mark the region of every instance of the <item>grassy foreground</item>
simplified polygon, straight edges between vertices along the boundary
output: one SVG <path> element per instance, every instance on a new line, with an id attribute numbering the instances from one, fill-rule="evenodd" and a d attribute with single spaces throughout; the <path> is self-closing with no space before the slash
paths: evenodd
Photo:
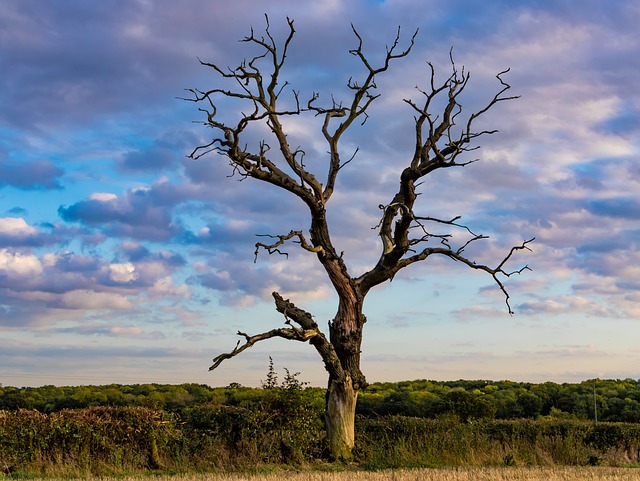
<path id="1" fill-rule="evenodd" d="M 20 476 L 79 477 L 123 475 L 137 473 L 270 472 L 289 473 L 279 467 L 322 468 L 322 422 L 314 410 L 303 411 L 304 405 L 297 404 L 292 408 L 286 405 L 278 411 L 208 405 L 191 408 L 175 413 L 139 407 L 99 407 L 46 414 L 35 411 L 0 411 L 0 475 Z M 640 466 L 640 425 L 627 423 L 591 423 L 572 420 L 462 421 L 452 416 L 433 419 L 395 417 L 375 419 L 358 418 L 356 429 L 355 465 L 369 472 L 407 468 L 456 466 L 465 467 L 500 466 L 512 469 L 533 466 L 559 467 L 564 466 L 587 467 L 586 473 L 606 473 L 592 468 Z M 562 478 L 546 473 L 545 481 Z M 640 469 L 632 472 L 636 479 L 640 481 Z"/>
<path id="2" fill-rule="evenodd" d="M 640 469 L 630 468 L 588 467 L 454 467 L 450 468 L 416 469 L 412 470 L 389 470 L 378 472 L 355 471 L 341 472 L 291 472 L 285 471 L 262 474 L 211 474 L 160 476 L 154 476 L 153 481 L 274 481 L 283 479 L 289 481 L 517 481 L 586 481 L 590 480 L 607 481 L 640 481 Z M 110 478 L 106 477 L 86 478 L 90 481 L 143 481 L 149 478 L 145 476 Z M 51 478 L 47 478 L 42 481 L 56 481 Z"/>

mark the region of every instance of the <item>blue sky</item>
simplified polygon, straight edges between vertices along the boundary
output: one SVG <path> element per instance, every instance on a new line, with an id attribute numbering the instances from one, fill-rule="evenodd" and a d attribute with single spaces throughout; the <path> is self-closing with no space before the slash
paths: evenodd
<path id="1" fill-rule="evenodd" d="M 499 88 L 494 74 L 511 67 L 505 78 L 521 99 L 496 106 L 478 125 L 500 133 L 483 137 L 475 164 L 430 176 L 422 187 L 421 214 L 445 218 L 459 215 L 475 230 L 491 237 L 469 253 L 480 261 L 493 261 L 526 238 L 537 237 L 531 251 L 514 258 L 513 268 L 527 264 L 534 270 L 506 281 L 515 315 L 509 316 L 501 293 L 488 277 L 440 259 L 413 266 L 369 294 L 362 366 L 370 382 L 415 379 L 509 379 L 519 381 L 578 381 L 595 377 L 640 378 L 640 135 L 640 34 L 640 7 L 636 1 L 530 1 L 329 0 L 322 2 L 237 0 L 56 2 L 25 0 L 0 5 L 0 384 L 11 385 L 193 382 L 256 385 L 265 377 L 270 353 L 277 368 L 286 367 L 314 385 L 324 385 L 325 373 L 317 355 L 308 345 L 277 340 L 260 344 L 209 373 L 210 358 L 235 346 L 237 330 L 257 333 L 283 324 L 269 296 L 275 289 L 314 315 L 322 327 L 333 315 L 337 301 L 312 254 L 291 249 L 289 258 L 262 255 L 253 263 L 256 236 L 309 228 L 304 207 L 290 197 L 251 180 L 237 182 L 223 157 L 212 155 L 193 161 L 185 156 L 210 138 L 195 105 L 179 100 L 187 89 L 220 86 L 213 72 L 199 65 L 198 59 L 232 67 L 254 52 L 239 41 L 253 29 L 261 33 L 267 12 L 276 38 L 286 34 L 286 15 L 294 19 L 297 32 L 284 74 L 303 97 L 319 91 L 324 99 L 346 99 L 348 79 L 364 75 L 358 63 L 347 51 L 357 45 L 350 24 L 358 29 L 371 60 L 379 59 L 401 25 L 403 42 L 419 27 L 415 49 L 378 80 L 379 94 L 365 126 L 352 128 L 343 145 L 345 152 L 360 149 L 354 161 L 343 170 L 329 211 L 334 239 L 355 276 L 373 265 L 382 247 L 375 233 L 379 204 L 386 204 L 396 185 L 399 169 L 413 153 L 412 111 L 402 99 L 420 97 L 416 86 L 428 88 L 430 60 L 442 80 L 449 74 L 448 55 L 472 74 L 463 103 L 468 113 L 490 99 Z M 307 154 L 309 165 L 322 166 L 327 152 L 316 119 L 304 117 L 286 128 Z M 229 104 L 220 108 L 229 119 L 238 114 Z"/>

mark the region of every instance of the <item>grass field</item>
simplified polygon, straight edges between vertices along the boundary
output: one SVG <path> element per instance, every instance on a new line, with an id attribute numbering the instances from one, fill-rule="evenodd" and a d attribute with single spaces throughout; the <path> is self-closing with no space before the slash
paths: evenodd
<path id="1" fill-rule="evenodd" d="M 581 467 L 459 467 L 452 468 L 417 469 L 413 470 L 392 470 L 377 472 L 356 471 L 340 472 L 298 472 L 282 471 L 263 474 L 210 474 L 163 476 L 154 476 L 153 481 L 275 481 L 279 480 L 296 481 L 517 481 L 581 481 L 585 480 L 602 481 L 640 481 L 640 469 L 630 468 Z M 149 476 L 112 478 L 87 478 L 91 481 L 147 481 Z M 55 481 L 50 477 L 45 481 Z"/>

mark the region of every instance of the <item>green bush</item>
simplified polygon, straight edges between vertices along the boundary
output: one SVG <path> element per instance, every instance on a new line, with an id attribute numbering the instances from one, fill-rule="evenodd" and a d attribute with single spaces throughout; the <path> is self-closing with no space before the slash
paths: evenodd
<path id="1" fill-rule="evenodd" d="M 254 467 L 267 464 L 301 465 L 321 456 L 324 433 L 322 419 L 324 402 L 317 396 L 318 390 L 304 388 L 304 384 L 297 380 L 298 373 L 291 374 L 287 369 L 284 380 L 279 385 L 272 362 L 260 397 L 246 396 L 241 386 L 229 390 L 239 390 L 244 400 L 234 405 L 206 404 L 186 408 L 179 411 L 183 434 L 183 448 L 184 456 L 200 467 L 230 468 Z M 236 393 L 230 393 L 229 398 L 237 399 Z"/>
<path id="2" fill-rule="evenodd" d="M 101 471 L 103 466 L 110 472 L 144 468 L 159 468 L 163 463 L 161 454 L 177 435 L 177 427 L 171 414 L 146 408 L 124 407 L 120 408 L 97 407 L 80 410 L 65 410 L 47 415 L 33 410 L 0 411 L 0 467 L 5 471 L 21 468 L 36 472 L 64 472 L 85 473 Z"/>

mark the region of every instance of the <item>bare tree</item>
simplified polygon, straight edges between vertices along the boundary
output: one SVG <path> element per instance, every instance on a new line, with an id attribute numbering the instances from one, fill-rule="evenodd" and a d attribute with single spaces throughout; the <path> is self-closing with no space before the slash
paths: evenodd
<path id="1" fill-rule="evenodd" d="M 505 95 L 511 87 L 502 79 L 507 70 L 498 74 L 499 90 L 484 106 L 461 121 L 462 107 L 458 99 L 469 83 L 469 73 L 458 69 L 451 56 L 451 74 L 441 83 L 436 82 L 435 68 L 430 64 L 430 80 L 426 89 L 418 89 L 420 101 L 405 100 L 415 119 L 415 142 L 413 153 L 400 173 L 398 190 L 386 205 L 380 205 L 380 222 L 375 228 L 381 239 L 382 251 L 375 266 L 358 277 L 352 276 L 330 237 L 326 210 L 335 188 L 338 175 L 355 157 L 343 158 L 340 143 L 343 135 L 352 125 L 366 121 L 369 108 L 378 97 L 376 79 L 390 68 L 392 63 L 408 55 L 413 47 L 417 31 L 411 37 L 405 50 L 400 47 L 400 28 L 380 64 L 373 65 L 363 51 L 363 39 L 352 26 L 357 46 L 349 52 L 357 58 L 364 72 L 360 81 L 348 79 L 349 101 L 344 103 L 332 99 L 327 105 L 321 105 L 319 94 L 314 93 L 302 102 L 298 91 L 288 89 L 281 76 L 295 32 L 293 20 L 287 18 L 288 36 L 280 44 L 272 36 L 267 16 L 264 36 L 255 35 L 254 30 L 242 40 L 258 48 L 259 53 L 234 68 L 224 68 L 212 63 L 200 62 L 234 85 L 233 89 L 217 88 L 209 90 L 189 89 L 192 95 L 189 100 L 205 106 L 198 109 L 206 114 L 205 124 L 214 130 L 213 141 L 195 148 L 190 157 L 195 159 L 213 151 L 227 158 L 236 175 L 262 181 L 289 192 L 308 207 L 310 218 L 309 234 L 300 230 L 269 236 L 270 241 L 256 243 L 256 252 L 283 253 L 282 248 L 289 241 L 315 255 L 326 272 L 339 300 L 337 311 L 329 326 L 328 338 L 318 326 L 311 315 L 274 291 L 275 308 L 285 317 L 285 326 L 257 334 L 238 333 L 241 338 L 234 349 L 213 359 L 211 370 L 260 341 L 276 337 L 308 343 L 316 349 L 329 375 L 325 420 L 329 453 L 336 459 L 349 459 L 354 445 L 354 421 L 357 393 L 368 384 L 360 368 L 361 344 L 364 324 L 363 301 L 373 287 L 390 280 L 402 269 L 436 255 L 446 257 L 491 276 L 504 295 L 508 311 L 512 313 L 504 278 L 521 273 L 527 266 L 511 271 L 505 266 L 517 250 L 527 249 L 531 239 L 511 248 L 494 267 L 476 262 L 466 256 L 466 248 L 485 238 L 460 222 L 460 218 L 446 219 L 418 214 L 414 209 L 417 198 L 416 185 L 435 170 L 468 165 L 475 160 L 463 160 L 477 138 L 497 131 L 472 129 L 476 119 L 497 104 L 517 97 Z M 289 144 L 283 119 L 302 115 L 318 116 L 323 120 L 321 132 L 329 148 L 322 180 L 318 178 L 303 164 L 304 151 Z M 218 119 L 216 106 L 222 97 L 246 103 L 239 120 L 235 125 Z M 246 147 L 247 127 L 257 124 L 266 125 L 270 134 L 254 150 Z M 454 245 L 453 232 L 462 233 L 467 237 L 460 245 Z M 445 105 L 436 115 L 432 111 L 437 103 Z M 288 103 L 280 98 L 287 92 Z M 349 167 L 358 169 L 355 162 Z"/>

